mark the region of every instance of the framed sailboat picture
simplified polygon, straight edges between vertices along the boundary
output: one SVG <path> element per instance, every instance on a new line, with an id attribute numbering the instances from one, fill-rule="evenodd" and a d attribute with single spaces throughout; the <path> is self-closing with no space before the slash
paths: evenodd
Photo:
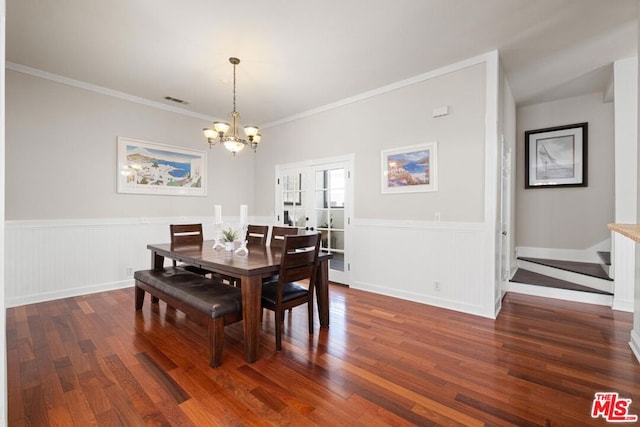
<path id="1" fill-rule="evenodd" d="M 564 187 L 587 187 L 588 155 L 588 122 L 575 124 L 528 131 L 525 132 L 525 188 Z"/>

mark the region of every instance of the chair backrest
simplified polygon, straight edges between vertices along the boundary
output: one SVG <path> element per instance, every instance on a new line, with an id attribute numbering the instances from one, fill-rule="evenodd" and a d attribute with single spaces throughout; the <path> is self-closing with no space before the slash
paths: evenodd
<path id="1" fill-rule="evenodd" d="M 203 237 L 202 224 L 170 224 L 171 244 L 173 246 L 181 246 L 202 245 L 203 241 Z"/>
<path id="2" fill-rule="evenodd" d="M 271 247 L 277 247 L 281 248 L 284 244 L 284 240 L 285 236 L 290 235 L 295 235 L 298 233 L 298 229 L 295 227 L 291 227 L 273 226 L 272 229 L 270 244 Z"/>
<path id="3" fill-rule="evenodd" d="M 266 246 L 267 239 L 269 227 L 268 225 L 248 225 L 246 235 L 247 245 L 262 246 Z"/>
<path id="4" fill-rule="evenodd" d="M 315 283 L 316 271 L 318 267 L 318 258 L 320 243 L 320 236 L 317 232 L 312 234 L 294 235 L 285 235 L 280 264 L 279 281 L 280 285 L 286 283 L 306 279 L 310 279 L 309 284 L 309 289 L 312 293 Z"/>

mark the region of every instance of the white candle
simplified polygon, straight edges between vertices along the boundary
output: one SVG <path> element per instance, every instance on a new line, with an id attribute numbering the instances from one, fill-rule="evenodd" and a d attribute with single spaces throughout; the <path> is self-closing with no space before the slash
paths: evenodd
<path id="1" fill-rule="evenodd" d="M 222 216 L 221 205 L 216 205 L 215 204 L 214 209 L 215 214 L 214 219 L 215 217 L 214 222 L 217 226 L 218 225 L 222 223 Z"/>
<path id="2" fill-rule="evenodd" d="M 240 205 L 240 225 L 243 226 L 247 225 L 248 207 L 247 205 Z"/>

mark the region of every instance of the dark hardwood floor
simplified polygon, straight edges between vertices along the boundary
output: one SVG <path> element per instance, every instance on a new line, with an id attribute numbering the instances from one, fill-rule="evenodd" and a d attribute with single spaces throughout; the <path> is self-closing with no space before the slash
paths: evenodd
<path id="1" fill-rule="evenodd" d="M 297 307 L 286 319 L 282 353 L 274 352 L 273 314 L 265 312 L 259 360 L 253 364 L 243 362 L 242 322 L 227 327 L 222 367 L 213 370 L 207 365 L 205 343 L 206 331 L 179 312 L 146 301 L 142 312 L 134 312 L 133 288 L 13 308 L 7 310 L 8 392 L 9 426 L 169 425 L 182 426 L 243 425 L 422 425 L 518 425 L 607 425 L 603 419 L 591 419 L 590 413 L 594 392 L 615 391 L 632 400 L 630 413 L 640 415 L 640 367 L 628 345 L 633 315 L 602 307 L 513 294 L 506 295 L 501 314 L 496 321 L 336 286 L 331 287 L 331 326 L 308 337 L 305 307 Z"/>

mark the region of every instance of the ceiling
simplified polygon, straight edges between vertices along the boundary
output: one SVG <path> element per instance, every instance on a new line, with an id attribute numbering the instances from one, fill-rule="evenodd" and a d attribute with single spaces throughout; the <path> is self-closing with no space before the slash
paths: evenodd
<path id="1" fill-rule="evenodd" d="M 76 80 L 180 108 L 209 117 L 225 118 L 232 105 L 232 68 L 227 59 L 233 55 L 242 59 L 237 71 L 237 106 L 244 123 L 265 125 L 496 49 L 498 50 L 515 98 L 520 105 L 604 90 L 610 80 L 611 64 L 614 60 L 637 55 L 638 0 L 236 0 L 230 1 L 198 0 L 7 0 L 7 62 Z M 179 105 L 163 99 L 166 95 L 188 101 L 189 105 Z"/>

